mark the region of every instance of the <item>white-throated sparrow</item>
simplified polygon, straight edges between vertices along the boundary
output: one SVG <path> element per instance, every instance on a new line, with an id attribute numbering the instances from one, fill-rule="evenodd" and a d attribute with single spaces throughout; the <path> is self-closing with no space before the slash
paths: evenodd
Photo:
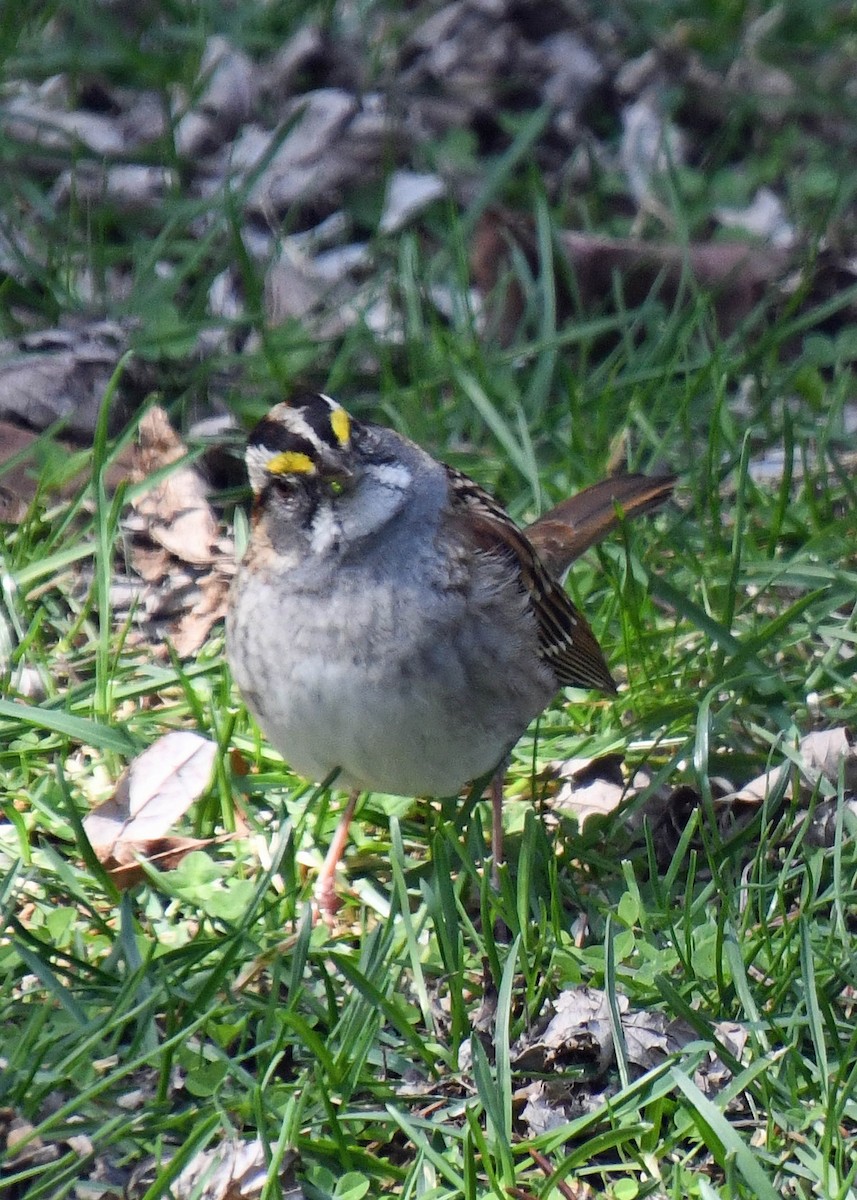
<path id="1" fill-rule="evenodd" d="M 297 773 L 319 782 L 338 769 L 337 783 L 354 791 L 373 790 L 408 796 L 448 796 L 498 767 L 525 729 L 564 684 L 616 691 L 596 638 L 557 580 L 575 557 L 617 523 L 617 504 L 632 514 L 657 505 L 670 493 L 672 480 L 623 475 L 560 505 L 523 533 L 481 487 L 388 428 L 356 420 L 328 396 L 306 393 L 274 407 L 250 434 L 246 459 L 255 500 L 250 541 L 233 584 L 227 621 L 227 652 L 234 678 L 264 732 Z M 353 797 L 316 887 L 317 902 L 328 912 L 333 904 L 333 875 L 353 807 Z M 494 789 L 494 851 L 499 856 L 499 790 Z"/>

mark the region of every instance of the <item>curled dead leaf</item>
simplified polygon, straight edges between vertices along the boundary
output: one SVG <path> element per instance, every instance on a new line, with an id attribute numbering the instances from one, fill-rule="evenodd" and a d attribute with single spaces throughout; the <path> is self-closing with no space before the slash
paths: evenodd
<path id="1" fill-rule="evenodd" d="M 148 640 L 162 643 L 164 635 L 170 638 L 179 657 L 191 656 L 201 647 L 215 623 L 225 615 L 229 586 L 234 567 L 234 547 L 231 539 L 220 535 L 217 519 L 208 501 L 206 482 L 194 465 L 180 462 L 188 452 L 163 409 L 155 406 L 142 418 L 134 463 L 134 479 L 141 483 L 157 473 L 163 476 L 133 502 L 134 511 L 125 523 L 131 538 L 131 562 L 147 586 L 136 611 L 155 623 Z"/>

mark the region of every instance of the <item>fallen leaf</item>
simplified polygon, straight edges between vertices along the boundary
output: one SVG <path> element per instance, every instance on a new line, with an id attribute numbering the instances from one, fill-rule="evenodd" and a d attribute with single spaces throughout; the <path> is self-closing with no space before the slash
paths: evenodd
<path id="1" fill-rule="evenodd" d="M 72 437 L 91 438 L 109 381 L 128 343 L 131 324 L 111 321 L 70 323 L 68 327 L 48 329 L 0 341 L 0 417 L 22 422 L 33 429 L 41 430 L 57 421 L 62 421 L 64 434 Z M 112 414 L 117 421 L 121 419 L 124 405 L 117 403 Z"/>
<path id="2" fill-rule="evenodd" d="M 732 1078 L 732 1072 L 724 1063 L 713 1048 L 708 1052 L 708 1057 L 700 1063 L 694 1074 L 694 1081 L 704 1094 L 712 1096 L 722 1089 Z M 744 1062 L 744 1053 L 749 1036 L 747 1029 L 737 1023 L 729 1021 L 718 1021 L 713 1026 L 713 1032 L 717 1039 L 729 1052 L 732 1057 L 739 1062 Z"/>
<path id="3" fill-rule="evenodd" d="M 789 248 L 797 243 L 797 235 L 793 226 L 787 219 L 784 204 L 771 188 L 763 187 L 758 189 L 751 202 L 742 209 L 722 206 L 714 209 L 714 215 L 720 224 L 728 228 L 736 228 L 778 247 Z"/>
<path id="4" fill-rule="evenodd" d="M 725 804 L 738 802 L 760 804 L 776 787 L 785 775 L 790 775 L 797 767 L 800 793 L 809 797 L 823 780 L 836 787 L 841 765 L 844 771 L 845 789 L 853 792 L 857 787 L 857 754 L 848 730 L 841 727 L 823 731 L 814 731 L 802 738 L 795 754 L 738 790 L 722 796 L 718 803 Z M 792 781 L 787 784 L 785 795 L 792 798 Z"/>
<path id="5" fill-rule="evenodd" d="M 91 449 L 86 452 L 87 461 L 77 471 L 71 464 L 75 455 L 81 460 L 85 449 L 70 441 L 53 438 L 0 419 L 0 523 L 18 523 L 23 519 L 36 495 L 71 497 L 78 495 L 89 479 L 91 462 Z M 130 476 L 131 469 L 131 452 L 123 449 L 110 463 L 103 474 L 109 493 Z"/>
<path id="6" fill-rule="evenodd" d="M 217 565 L 214 571 L 198 580 L 197 585 L 202 595 L 200 600 L 191 608 L 182 614 L 175 626 L 172 639 L 175 651 L 180 658 L 188 657 L 196 653 L 204 643 L 213 626 L 225 615 L 229 591 L 231 575 Z"/>
<path id="7" fill-rule="evenodd" d="M 382 233 L 394 233 L 399 231 L 419 212 L 433 202 L 445 196 L 447 188 L 443 180 L 436 174 L 421 173 L 400 169 L 392 173 L 388 179 L 383 209 L 379 223 L 379 228 Z"/>
<path id="8" fill-rule="evenodd" d="M 132 552 L 132 558 L 133 566 L 138 575 L 147 583 L 160 583 L 170 574 L 173 561 L 168 551 L 162 547 L 134 545 Z"/>
<path id="9" fill-rule="evenodd" d="M 558 1065 L 584 1064 L 593 1069 L 596 1075 L 602 1075 L 613 1059 L 613 1046 L 607 997 L 602 990 L 586 987 L 574 987 L 562 991 L 553 1004 L 553 1014 L 543 1030 L 524 1034 L 513 1048 L 513 1062 L 516 1070 L 542 1072 L 556 1069 Z M 618 996 L 617 1000 L 621 1013 L 628 1010 L 628 997 Z"/>
<path id="10" fill-rule="evenodd" d="M 561 780 L 562 784 L 555 796 L 549 802 L 549 807 L 552 812 L 575 817 L 581 829 L 589 817 L 608 815 L 616 810 L 626 794 L 626 786 L 622 773 L 622 758 L 617 755 L 609 755 L 594 759 L 573 759 L 548 765 L 548 774 Z"/>
<path id="11" fill-rule="evenodd" d="M 622 110 L 622 135 L 619 153 L 619 162 L 625 174 L 630 192 L 641 209 L 658 215 L 669 224 L 668 212 L 657 194 L 657 185 L 665 180 L 674 169 L 682 165 L 686 156 L 686 140 L 681 132 L 668 118 L 665 111 L 664 89 L 652 84 L 632 103 Z"/>
<path id="12" fill-rule="evenodd" d="M 180 658 L 194 654 L 204 642 L 215 623 L 225 615 L 230 580 L 235 568 L 233 540 L 220 534 L 217 519 L 208 501 L 206 483 L 194 465 L 180 462 L 187 450 L 162 408 L 154 407 L 143 417 L 134 462 L 134 479 L 140 483 L 156 473 L 167 474 L 136 499 L 124 525 L 131 545 L 131 564 L 147 585 L 136 605 L 135 620 L 145 628 L 141 636 L 154 647 L 154 654 L 166 654 L 165 639 L 169 639 Z"/>
<path id="13" fill-rule="evenodd" d="M 200 64 L 193 102 L 175 124 L 175 143 L 177 152 L 190 160 L 215 150 L 237 132 L 250 117 L 255 97 L 256 68 L 248 55 L 237 49 L 224 37 L 214 35 L 208 39 Z"/>
<path id="14" fill-rule="evenodd" d="M 218 536 L 218 524 L 207 498 L 205 482 L 194 466 L 183 463 L 133 501 L 134 510 L 144 519 L 148 536 L 182 562 L 197 565 L 208 565 L 215 561 Z M 144 415 L 139 428 L 139 446 L 135 461 L 135 478 L 141 482 L 185 456 L 186 448 L 172 427 L 164 410 L 155 405 Z"/>
<path id="15" fill-rule="evenodd" d="M 60 1157 L 60 1148 L 52 1142 L 45 1143 L 35 1132 L 35 1126 L 24 1117 L 17 1114 L 14 1109 L 5 1107 L 0 1110 L 0 1141 L 3 1145 L 5 1161 L 16 1171 L 41 1166 L 54 1161 Z"/>
<path id="16" fill-rule="evenodd" d="M 258 1139 L 243 1141 L 237 1138 L 225 1140 L 212 1149 L 197 1152 L 183 1169 L 172 1185 L 170 1193 L 177 1200 L 252 1200 L 268 1192 L 269 1176 L 269 1163 L 272 1149 Z M 305 1194 L 294 1174 L 296 1155 L 288 1151 L 281 1159 L 277 1173 L 278 1185 L 277 1192 L 285 1200 L 302 1200 Z"/>
<path id="17" fill-rule="evenodd" d="M 121 847 L 138 846 L 164 837 L 208 784 L 216 752 L 215 743 L 191 731 L 176 731 L 164 735 L 134 760 L 119 780 L 114 795 L 87 815 L 83 827 L 100 861 L 105 862 L 112 856 L 120 862 Z"/>
<path id="18" fill-rule="evenodd" d="M 588 1083 L 604 1077 L 616 1058 L 607 993 L 600 989 L 580 986 L 567 988 L 560 993 L 536 1027 L 525 1030 L 512 1048 L 512 1061 L 517 1075 L 546 1076 L 544 1084 L 520 1088 L 516 1094 L 519 1102 L 534 1106 L 521 1118 L 535 1128 L 550 1128 L 573 1115 L 566 1105 L 570 1100 L 579 1105 L 583 1097 L 579 1090 L 571 1091 L 565 1067 L 586 1067 Z M 683 1019 L 671 1019 L 659 1010 L 631 1010 L 628 997 L 620 993 L 615 1000 L 624 1039 L 627 1062 L 643 1072 L 661 1064 L 671 1056 L 680 1054 L 690 1042 L 698 1042 L 702 1035 Z M 698 1069 L 697 1083 L 708 1095 L 713 1094 L 733 1077 L 713 1045 Z M 712 1038 L 726 1048 L 729 1057 L 740 1062 L 749 1036 L 743 1027 L 729 1021 L 712 1024 Z"/>
<path id="19" fill-rule="evenodd" d="M 163 871 L 175 869 L 190 851 L 203 849 L 219 840 L 215 838 L 202 839 L 172 836 L 131 842 L 124 841 L 117 843 L 112 852 L 102 860 L 99 847 L 93 847 L 112 881 L 119 890 L 125 891 L 148 878 L 143 865 L 144 862 Z"/>
<path id="20" fill-rule="evenodd" d="M 722 331 L 731 332 L 776 285 L 783 281 L 793 259 L 789 250 L 782 247 L 753 245 L 746 242 L 698 242 L 685 245 L 630 238 L 618 238 L 566 230 L 558 233 L 556 243 L 567 267 L 556 274 L 558 320 L 567 320 L 580 311 L 591 313 L 600 310 L 606 299 L 614 295 L 616 278 L 620 279 L 623 302 L 632 307 L 640 304 L 655 291 L 668 306 L 693 293 L 686 287 L 689 280 L 711 295 Z M 535 275 L 539 270 L 539 250 L 534 225 L 530 219 L 495 206 L 486 210 L 475 232 L 470 257 L 471 271 L 475 285 L 490 306 L 497 337 L 504 343 L 511 341 L 524 311 L 523 293 L 512 268 L 516 255 L 521 255 Z M 574 281 L 574 291 L 562 282 L 569 270 Z"/>

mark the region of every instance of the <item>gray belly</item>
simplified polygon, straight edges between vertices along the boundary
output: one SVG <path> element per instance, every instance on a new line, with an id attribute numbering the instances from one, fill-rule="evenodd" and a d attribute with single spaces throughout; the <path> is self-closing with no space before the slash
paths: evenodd
<path id="1" fill-rule="evenodd" d="M 556 681 L 537 655 L 535 622 L 519 589 L 508 585 L 479 588 L 480 603 L 459 593 L 411 588 L 405 581 L 392 593 L 361 580 L 332 581 L 326 593 L 308 595 L 288 585 L 287 576 L 259 597 L 259 579 L 238 570 L 227 627 L 227 651 L 234 678 L 265 734 L 297 774 L 317 781 L 339 768 L 338 785 L 405 795 L 449 795 L 493 769 L 556 691 Z"/>

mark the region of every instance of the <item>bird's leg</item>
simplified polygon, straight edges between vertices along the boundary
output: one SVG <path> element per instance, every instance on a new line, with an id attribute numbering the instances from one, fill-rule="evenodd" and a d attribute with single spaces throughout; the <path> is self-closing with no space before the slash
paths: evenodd
<path id="1" fill-rule="evenodd" d="M 344 811 L 335 832 L 316 880 L 314 891 L 314 903 L 326 922 L 330 925 L 341 904 L 335 893 L 335 881 L 336 869 L 343 856 L 348 837 L 349 828 L 360 792 L 354 789 L 350 794 Z"/>

